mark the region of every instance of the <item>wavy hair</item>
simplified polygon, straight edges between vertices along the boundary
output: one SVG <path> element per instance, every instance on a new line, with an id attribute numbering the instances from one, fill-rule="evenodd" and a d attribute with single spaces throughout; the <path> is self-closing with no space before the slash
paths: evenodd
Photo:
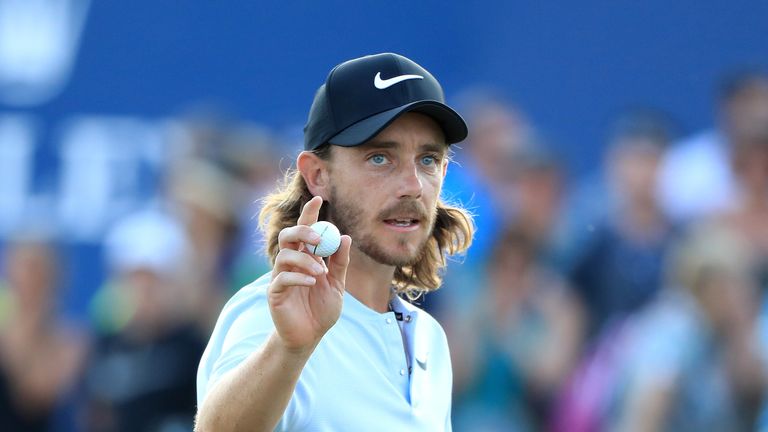
<path id="1" fill-rule="evenodd" d="M 439 199 L 437 205 L 435 222 L 431 235 L 415 263 L 411 265 L 396 267 L 392 283 L 397 294 L 405 294 L 411 301 L 425 293 L 437 290 L 441 284 L 448 257 L 465 252 L 471 244 L 475 229 L 473 223 L 471 214 L 463 208 L 447 204 Z M 259 225 L 264 234 L 266 252 L 273 266 L 279 250 L 278 235 L 282 229 L 295 225 L 305 204 L 313 197 L 304 179 L 298 170 L 294 168 L 287 171 L 283 180 L 276 190 L 262 200 L 262 208 L 259 214 Z M 325 145 L 312 152 L 324 160 L 329 160 L 331 155 L 331 145 Z M 327 220 L 328 214 L 327 202 L 324 202 L 320 210 L 318 220 Z"/>

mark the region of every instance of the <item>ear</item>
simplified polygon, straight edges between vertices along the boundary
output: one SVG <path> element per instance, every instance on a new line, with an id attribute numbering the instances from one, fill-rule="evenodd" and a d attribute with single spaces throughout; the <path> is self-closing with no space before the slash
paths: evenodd
<path id="1" fill-rule="evenodd" d="M 326 200 L 329 198 L 330 192 L 329 175 L 326 161 L 318 157 L 314 152 L 302 151 L 297 158 L 297 169 L 301 174 L 310 192 L 314 196 L 319 196 Z"/>

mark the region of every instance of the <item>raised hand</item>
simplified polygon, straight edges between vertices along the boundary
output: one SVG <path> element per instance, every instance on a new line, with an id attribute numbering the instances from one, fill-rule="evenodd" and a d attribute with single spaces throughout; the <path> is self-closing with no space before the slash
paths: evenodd
<path id="1" fill-rule="evenodd" d="M 275 260 L 268 297 L 270 310 L 277 334 L 286 348 L 298 351 L 313 349 L 327 331 L 335 324 L 341 314 L 351 240 L 348 235 L 342 235 L 339 250 L 329 258 L 327 269 L 321 259 L 305 251 L 304 244 L 318 244 L 321 238 L 309 226 L 317 221 L 322 201 L 321 197 L 313 197 L 303 208 L 296 226 L 285 228 L 279 233 L 278 242 L 280 250 Z"/>

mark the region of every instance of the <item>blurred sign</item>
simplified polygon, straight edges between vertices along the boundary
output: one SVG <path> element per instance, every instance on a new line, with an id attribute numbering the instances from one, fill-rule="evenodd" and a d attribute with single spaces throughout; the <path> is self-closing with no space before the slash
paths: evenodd
<path id="1" fill-rule="evenodd" d="M 54 125 L 53 146 L 42 146 L 41 136 L 45 126 L 29 115 L 0 115 L 0 236 L 18 230 L 32 229 L 50 231 L 72 240 L 97 241 L 111 222 L 120 215 L 136 209 L 156 194 L 174 129 L 171 123 L 160 121 L 150 121 L 132 117 L 102 116 L 77 116 L 65 119 L 64 124 Z"/>
<path id="2" fill-rule="evenodd" d="M 0 0 L 0 99 L 4 104 L 22 106 L 38 105 L 46 102 L 60 92 L 69 77 L 76 55 L 90 0 Z"/>

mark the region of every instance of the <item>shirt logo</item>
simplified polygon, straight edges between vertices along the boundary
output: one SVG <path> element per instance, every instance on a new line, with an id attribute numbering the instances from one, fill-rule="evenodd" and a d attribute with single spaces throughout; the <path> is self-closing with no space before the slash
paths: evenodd
<path id="1" fill-rule="evenodd" d="M 422 360 L 418 358 L 416 358 L 416 362 L 418 365 L 422 370 L 426 370 L 427 369 L 427 365 L 426 360 Z"/>
<path id="2" fill-rule="evenodd" d="M 374 78 L 374 86 L 378 89 L 382 90 L 392 86 L 396 84 L 406 80 L 417 79 L 423 79 L 423 76 L 417 75 L 402 75 L 387 79 L 382 79 L 379 71 Z"/>

